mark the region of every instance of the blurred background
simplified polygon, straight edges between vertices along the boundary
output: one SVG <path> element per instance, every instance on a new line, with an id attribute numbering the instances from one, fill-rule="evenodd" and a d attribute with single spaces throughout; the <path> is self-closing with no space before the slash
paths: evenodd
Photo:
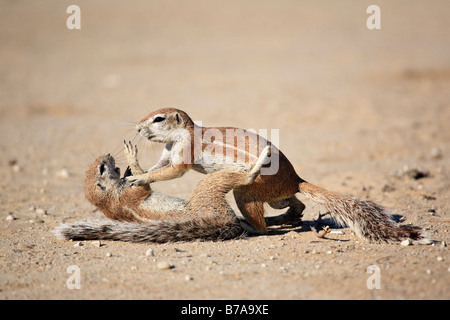
<path id="1" fill-rule="evenodd" d="M 229 125 L 245 128 L 280 128 L 280 148 L 309 180 L 319 174 L 317 165 L 326 164 L 321 173 L 327 175 L 339 168 L 345 171 L 342 161 L 350 165 L 350 172 L 378 169 L 370 160 L 395 161 L 410 164 L 433 148 L 448 151 L 450 108 L 449 104 L 450 46 L 448 19 L 450 3 L 444 0 L 427 1 L 376 1 L 381 9 L 381 30 L 368 30 L 366 9 L 374 1 L 143 1 L 75 1 L 81 10 L 81 30 L 68 30 L 66 8 L 74 1 L 1 1 L 0 5 L 0 83 L 1 149 L 13 159 L 22 158 L 24 145 L 32 152 L 45 151 L 42 161 L 52 160 L 55 166 L 71 165 L 77 173 L 90 161 L 73 161 L 88 150 L 94 155 L 105 150 L 121 154 L 121 140 L 135 137 L 134 124 L 151 111 L 161 107 L 172 106 L 185 110 L 195 120 L 207 126 Z M 150 166 L 159 158 L 159 145 L 146 152 L 144 164 Z M 144 153 L 147 143 L 141 146 Z"/>
<path id="2" fill-rule="evenodd" d="M 316 179 L 341 171 L 365 173 L 378 170 L 381 160 L 388 171 L 402 165 L 415 164 L 420 157 L 426 157 L 433 148 L 448 152 L 450 108 L 450 45 L 448 19 L 450 5 L 449 1 L 376 1 L 381 9 L 381 30 L 368 30 L 366 26 L 368 1 L 126 1 L 76 1 L 81 10 L 81 30 L 69 30 L 66 26 L 68 1 L 2 1 L 0 13 L 0 108 L 3 157 L 15 160 L 30 154 L 29 165 L 38 165 L 39 159 L 48 163 L 38 168 L 73 166 L 75 175 L 100 152 L 110 151 L 121 155 L 123 138 L 137 140 L 133 125 L 151 111 L 161 107 L 172 106 L 185 110 L 195 120 L 207 126 L 229 125 L 245 128 L 280 129 L 280 147 L 307 180 Z M 141 145 L 144 166 L 150 166 L 158 159 L 160 146 Z"/>

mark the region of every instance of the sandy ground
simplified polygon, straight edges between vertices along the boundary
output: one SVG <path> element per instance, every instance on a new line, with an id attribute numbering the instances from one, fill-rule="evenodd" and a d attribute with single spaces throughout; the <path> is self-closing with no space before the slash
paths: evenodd
<path id="1" fill-rule="evenodd" d="M 280 130 L 280 147 L 303 178 L 327 189 L 377 201 L 404 217 L 402 223 L 423 227 L 432 238 L 450 243 L 450 74 L 449 1 L 376 1 L 381 8 L 382 30 L 366 29 L 366 9 L 372 1 L 74 1 L 81 7 L 81 30 L 66 29 L 68 1 L 0 1 L 0 176 L 0 299 L 347 299 L 450 299 L 450 258 L 447 247 L 438 242 L 435 246 L 370 244 L 359 241 L 346 227 L 327 239 L 317 239 L 308 227 L 320 211 L 300 195 L 307 205 L 304 227 L 271 230 L 271 235 L 216 243 L 135 244 L 104 241 L 99 248 L 88 242 L 76 247 L 74 242 L 56 240 L 50 232 L 60 222 L 102 217 L 84 197 L 82 185 L 85 168 L 98 155 L 109 150 L 125 168 L 122 139 L 131 139 L 140 145 L 141 164 L 149 167 L 157 161 L 162 147 L 136 138 L 134 124 L 152 110 L 168 105 L 180 108 L 205 125 Z M 155 189 L 187 198 L 201 174 L 190 172 L 179 179 L 152 185 Z M 372 265 L 378 266 L 381 289 L 369 289 L 367 268 Z M 82 289 L 68 289 L 69 266 L 78 266 Z M 412 167 L 429 171 L 427 176 L 417 180 L 401 174 Z M 175 266 L 171 270 L 160 270 L 156 265 L 163 260 Z M 155 256 L 145 256 L 148 249 L 152 248 Z M 271 208 L 267 214 L 282 213 Z"/>

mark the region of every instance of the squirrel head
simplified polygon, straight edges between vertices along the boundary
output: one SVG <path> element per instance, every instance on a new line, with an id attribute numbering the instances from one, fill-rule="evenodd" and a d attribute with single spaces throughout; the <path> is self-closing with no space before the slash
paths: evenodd
<path id="1" fill-rule="evenodd" d="M 106 206 L 114 195 L 113 193 L 117 190 L 120 183 L 120 168 L 115 167 L 115 159 L 108 153 L 98 157 L 89 167 L 86 172 L 84 184 L 86 197 L 92 203 L 100 208 Z"/>
<path id="2" fill-rule="evenodd" d="M 175 108 L 163 108 L 153 112 L 148 115 L 137 124 L 136 129 L 141 135 L 150 141 L 166 143 L 171 143 L 175 142 L 186 135 L 187 130 L 189 134 L 189 129 L 194 127 L 194 124 L 190 117 L 183 111 Z"/>
<path id="3" fill-rule="evenodd" d="M 120 178 L 120 168 L 116 167 L 114 159 L 108 152 L 95 160 L 86 171 L 84 184 L 86 197 L 90 202 L 101 210 L 107 217 L 118 220 L 133 221 L 135 220 L 125 208 L 130 208 L 140 204 L 142 200 L 146 198 L 152 192 L 149 185 L 137 186 L 129 186 L 124 178 L 131 173 L 128 168 L 125 173 L 124 177 Z"/>

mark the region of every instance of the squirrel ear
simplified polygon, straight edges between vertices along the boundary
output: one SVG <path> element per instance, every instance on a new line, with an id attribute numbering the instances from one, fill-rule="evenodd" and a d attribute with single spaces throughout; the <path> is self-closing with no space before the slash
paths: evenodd
<path id="1" fill-rule="evenodd" d="M 175 118 L 176 120 L 178 125 L 180 125 L 183 121 L 181 117 L 178 113 L 175 114 Z"/>

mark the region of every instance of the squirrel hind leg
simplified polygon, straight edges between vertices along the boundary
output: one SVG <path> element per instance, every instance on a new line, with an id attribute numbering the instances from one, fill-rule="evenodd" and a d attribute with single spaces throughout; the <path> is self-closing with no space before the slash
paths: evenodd
<path id="1" fill-rule="evenodd" d="M 249 184 L 253 183 L 260 173 L 260 171 L 265 162 L 267 161 L 271 154 L 271 146 L 269 143 L 262 151 L 257 161 L 250 172 L 247 175 L 247 184 Z"/>

